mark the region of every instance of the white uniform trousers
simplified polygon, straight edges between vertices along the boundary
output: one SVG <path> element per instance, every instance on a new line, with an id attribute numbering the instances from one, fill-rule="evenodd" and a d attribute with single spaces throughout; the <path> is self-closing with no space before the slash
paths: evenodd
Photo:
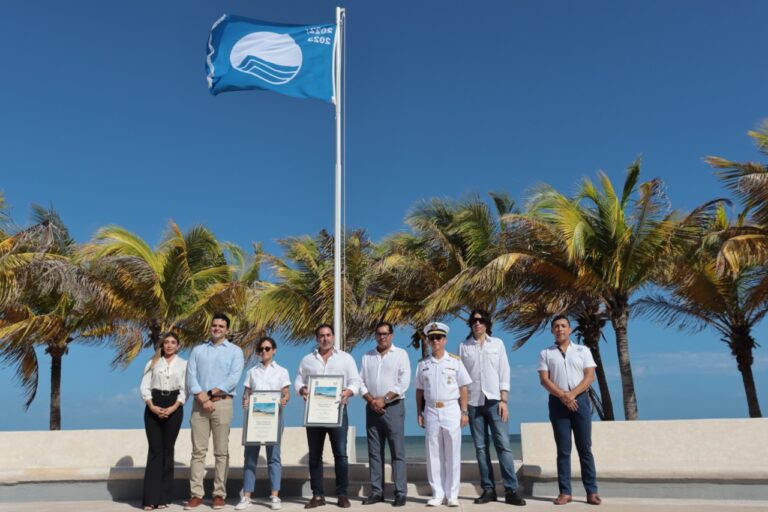
<path id="1" fill-rule="evenodd" d="M 449 500 L 458 498 L 460 486 L 461 452 L 461 410 L 457 400 L 447 401 L 442 408 L 435 407 L 435 403 L 426 402 L 424 414 L 426 433 L 425 443 L 426 447 L 427 469 L 428 480 L 432 490 L 432 498 L 443 500 L 446 496 Z"/>

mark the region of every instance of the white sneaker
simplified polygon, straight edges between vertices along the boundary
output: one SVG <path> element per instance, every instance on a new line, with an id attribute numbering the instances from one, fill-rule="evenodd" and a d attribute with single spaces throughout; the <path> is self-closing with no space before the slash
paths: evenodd
<path id="1" fill-rule="evenodd" d="M 429 500 L 428 500 L 426 505 L 429 507 L 436 507 L 442 505 L 444 498 L 433 498 Z"/>
<path id="2" fill-rule="evenodd" d="M 280 510 L 282 507 L 280 498 L 276 496 L 273 496 L 269 499 L 271 500 L 271 504 L 270 506 L 271 510 Z"/>
<path id="3" fill-rule="evenodd" d="M 251 501 L 250 497 L 248 497 L 242 496 L 238 504 L 234 507 L 236 511 L 237 510 L 243 510 L 247 508 L 251 505 Z"/>
<path id="4" fill-rule="evenodd" d="M 447 504 L 448 507 L 459 507 L 459 503 L 458 499 L 448 499 Z"/>

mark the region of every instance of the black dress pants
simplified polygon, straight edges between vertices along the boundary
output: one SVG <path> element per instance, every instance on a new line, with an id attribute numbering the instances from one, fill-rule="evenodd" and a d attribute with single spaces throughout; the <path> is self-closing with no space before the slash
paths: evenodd
<path id="1" fill-rule="evenodd" d="M 143 494 L 143 506 L 149 506 L 171 504 L 173 496 L 174 474 L 174 447 L 181 425 L 183 417 L 183 407 L 180 407 L 167 418 L 162 419 L 150 411 L 149 407 L 145 407 L 144 418 L 145 429 L 148 442 L 148 453 L 144 477 Z M 153 389 L 153 403 L 160 407 L 169 407 L 175 403 L 178 396 L 177 392 L 167 396 L 156 394 Z"/>

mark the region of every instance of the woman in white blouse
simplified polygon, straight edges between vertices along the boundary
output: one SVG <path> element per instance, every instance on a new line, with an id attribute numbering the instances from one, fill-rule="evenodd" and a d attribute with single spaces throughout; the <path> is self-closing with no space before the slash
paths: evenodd
<path id="1" fill-rule="evenodd" d="M 167 508 L 172 499 L 174 478 L 174 448 L 183 418 L 183 404 L 186 399 L 186 361 L 177 355 L 179 347 L 179 338 L 170 332 L 161 335 L 162 343 L 153 357 L 146 365 L 140 388 L 142 398 L 146 404 L 144 415 L 145 430 L 149 446 L 143 486 L 143 509 L 147 510 Z"/>
<path id="2" fill-rule="evenodd" d="M 260 362 L 250 369 L 245 378 L 245 389 L 243 399 L 243 409 L 247 408 L 251 391 L 281 390 L 281 400 L 281 407 L 285 407 L 290 397 L 289 387 L 291 382 L 287 370 L 274 361 L 277 345 L 271 337 L 264 337 L 256 344 L 256 352 L 260 357 Z M 234 509 L 241 510 L 248 508 L 251 504 L 251 495 L 255 489 L 257 462 L 261 445 L 245 446 L 244 455 L 245 461 L 244 465 L 243 488 L 240 501 Z M 281 501 L 279 497 L 281 478 L 281 468 L 280 445 L 267 445 L 266 452 L 271 489 L 270 504 L 272 510 L 277 510 L 281 508 Z M 283 416 L 281 413 L 279 427 L 281 436 L 283 429 Z"/>

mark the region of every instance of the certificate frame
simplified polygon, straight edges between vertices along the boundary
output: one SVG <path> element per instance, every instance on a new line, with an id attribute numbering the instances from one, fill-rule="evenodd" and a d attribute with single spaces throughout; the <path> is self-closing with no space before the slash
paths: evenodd
<path id="1" fill-rule="evenodd" d="M 279 445 L 281 440 L 281 417 L 283 413 L 281 403 L 282 391 L 278 390 L 261 391 L 257 390 L 249 393 L 247 408 L 244 412 L 244 420 L 242 444 L 246 446 L 263 445 Z"/>
<path id="2" fill-rule="evenodd" d="M 307 386 L 308 392 L 305 405 L 304 427 L 341 427 L 343 414 L 343 407 L 341 403 L 341 395 L 344 388 L 344 375 L 309 375 Z"/>

